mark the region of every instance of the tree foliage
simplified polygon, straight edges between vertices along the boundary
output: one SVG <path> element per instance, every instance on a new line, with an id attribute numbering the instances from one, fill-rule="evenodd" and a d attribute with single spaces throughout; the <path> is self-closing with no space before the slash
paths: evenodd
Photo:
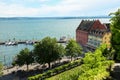
<path id="1" fill-rule="evenodd" d="M 72 40 L 69 40 L 68 44 L 66 46 L 66 56 L 70 56 L 72 61 L 72 57 L 75 57 L 79 55 L 80 53 L 81 55 L 81 50 L 82 50 L 80 46 L 80 45 L 77 44 L 76 41 L 71 39 Z"/>
<path id="2" fill-rule="evenodd" d="M 63 46 L 58 44 L 56 39 L 54 38 L 47 37 L 43 39 L 39 42 L 39 43 L 35 45 L 34 52 L 36 55 L 36 61 L 39 63 L 43 63 L 41 64 L 46 63 L 48 63 L 50 69 L 50 64 L 51 62 L 56 60 L 59 59 L 64 52 L 64 47 Z"/>
<path id="3" fill-rule="evenodd" d="M 96 51 L 92 53 L 93 52 L 86 53 L 85 57 L 83 59 L 83 64 L 80 66 L 74 68 L 68 71 L 62 73 L 51 78 L 47 79 L 48 80 L 103 80 L 107 78 L 108 76 L 109 78 L 109 72 L 108 70 L 110 67 L 114 62 L 111 60 L 107 60 L 106 57 L 103 56 L 102 53 L 104 51 L 105 47 L 103 46 L 101 46 L 101 47 L 96 50 Z"/>
<path id="4" fill-rule="evenodd" d="M 109 75 L 109 72 L 107 70 L 111 65 L 111 64 L 115 63 L 113 61 L 105 59 L 107 58 L 103 56 L 103 52 L 104 52 L 106 48 L 105 45 L 101 45 L 98 49 L 94 50 L 96 51 L 92 53 L 91 52 L 87 53 L 84 59 L 83 60 L 84 65 L 83 68 L 84 68 L 83 71 L 84 69 L 86 70 L 81 72 L 84 72 L 79 76 L 78 80 L 94 80 L 92 79 L 97 80 L 95 79 L 100 80 L 106 79 Z M 86 65 L 86 69 L 85 67 Z"/>
<path id="5" fill-rule="evenodd" d="M 34 58 L 32 54 L 32 52 L 29 52 L 31 51 L 27 48 L 24 49 L 20 51 L 20 52 L 16 57 L 15 61 L 13 63 L 17 64 L 17 65 L 21 66 L 25 64 L 27 65 L 27 71 L 28 69 L 28 65 L 34 62 Z"/>
<path id="6" fill-rule="evenodd" d="M 3 70 L 3 66 L 1 62 L 0 63 L 0 76 L 1 76 L 3 72 L 1 71 Z"/>
<path id="7" fill-rule="evenodd" d="M 111 27 L 112 35 L 111 42 L 112 46 L 115 50 L 115 59 L 120 60 L 120 9 L 117 9 L 119 10 L 115 12 L 110 14 L 111 16 L 112 14 L 111 23 Z"/>

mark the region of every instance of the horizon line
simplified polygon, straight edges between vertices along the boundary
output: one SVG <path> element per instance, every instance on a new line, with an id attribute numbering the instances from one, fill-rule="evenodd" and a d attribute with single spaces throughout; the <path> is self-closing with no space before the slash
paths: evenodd
<path id="1" fill-rule="evenodd" d="M 99 15 L 97 16 L 0 16 L 0 18 L 55 18 L 68 17 L 112 17 L 108 15 Z"/>
<path id="2" fill-rule="evenodd" d="M 0 19 L 77 19 L 86 18 L 84 19 L 88 18 L 92 18 L 90 19 L 95 18 L 111 18 L 111 16 L 64 16 L 66 17 L 62 16 L 64 17 L 60 16 L 62 17 L 59 16 L 57 17 L 0 17 Z"/>

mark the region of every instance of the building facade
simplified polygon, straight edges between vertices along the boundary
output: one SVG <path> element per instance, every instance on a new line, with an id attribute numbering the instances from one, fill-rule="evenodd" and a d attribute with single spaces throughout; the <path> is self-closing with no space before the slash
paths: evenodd
<path id="1" fill-rule="evenodd" d="M 94 23 L 94 21 L 84 20 L 83 19 L 78 27 L 77 26 L 76 33 L 76 41 L 82 45 L 83 45 L 87 44 L 88 40 L 88 37 L 89 31 L 91 27 Z"/>
<path id="2" fill-rule="evenodd" d="M 101 45 L 102 43 L 105 44 L 103 43 L 107 44 L 108 49 L 110 46 L 110 41 L 111 35 L 110 28 L 108 24 L 101 24 L 101 22 L 99 20 L 89 21 L 88 20 L 86 21 L 83 20 L 80 24 L 76 30 L 76 41 L 84 46 L 94 49 L 95 49 Z"/>
<path id="3" fill-rule="evenodd" d="M 108 48 L 110 48 L 110 44 L 111 32 L 110 32 L 103 30 L 104 31 L 98 30 L 100 31 L 91 31 L 88 36 L 88 41 L 86 46 L 92 48 L 92 49 L 96 49 L 98 47 L 102 44 L 106 44 Z"/>

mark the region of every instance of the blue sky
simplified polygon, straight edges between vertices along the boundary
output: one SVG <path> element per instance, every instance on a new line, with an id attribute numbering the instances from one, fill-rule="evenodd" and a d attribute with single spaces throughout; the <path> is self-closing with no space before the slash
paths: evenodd
<path id="1" fill-rule="evenodd" d="M 120 9 L 120 0 L 0 0 L 0 17 L 56 17 L 73 16 L 99 16 L 108 15 L 110 13 L 116 11 L 119 7 Z"/>

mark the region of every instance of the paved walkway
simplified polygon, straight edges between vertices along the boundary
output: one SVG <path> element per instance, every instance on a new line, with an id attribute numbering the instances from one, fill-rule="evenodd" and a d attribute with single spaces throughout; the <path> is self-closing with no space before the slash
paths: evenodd
<path id="1" fill-rule="evenodd" d="M 120 63 L 116 63 L 111 67 L 113 67 L 113 71 L 118 72 L 120 72 Z"/>
<path id="2" fill-rule="evenodd" d="M 3 70 L 3 75 L 0 79 L 1 80 L 21 80 L 19 79 L 18 78 L 14 73 L 18 71 L 18 70 L 22 70 L 26 71 L 27 67 L 26 69 L 26 65 L 20 67 L 16 66 L 15 67 Z M 31 64 L 33 65 L 29 65 L 29 70 L 31 70 L 35 68 L 37 66 L 39 66 L 39 64 Z"/>
<path id="3" fill-rule="evenodd" d="M 120 63 L 115 63 L 112 67 L 113 71 L 112 69 L 111 75 L 113 79 L 114 80 L 120 80 Z"/>
<path id="4" fill-rule="evenodd" d="M 0 80 L 27 80 L 25 79 L 20 79 L 16 76 L 15 72 L 20 71 L 18 70 L 26 71 L 27 69 L 26 65 L 24 65 L 20 67 L 19 66 L 15 66 L 15 67 L 3 70 L 3 75 L 4 76 L 0 77 Z M 29 65 L 29 70 L 31 70 L 40 69 L 43 65 L 38 64 L 36 63 L 31 64 L 33 65 Z M 68 61 L 69 60 L 70 62 L 70 59 L 64 58 L 59 62 Z"/>

